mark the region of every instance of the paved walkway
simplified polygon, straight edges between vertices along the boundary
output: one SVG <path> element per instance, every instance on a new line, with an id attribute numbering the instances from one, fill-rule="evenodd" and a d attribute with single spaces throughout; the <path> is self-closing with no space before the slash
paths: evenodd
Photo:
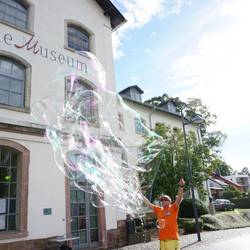
<path id="1" fill-rule="evenodd" d="M 181 236 L 181 249 L 186 250 L 250 250 L 250 227 L 245 228 L 225 230 L 207 232 L 202 232 L 201 237 L 202 241 L 200 242 L 197 241 L 197 235 L 195 234 L 185 235 Z M 157 240 L 151 242 L 133 245 L 120 248 L 120 250 L 159 250 L 159 244 Z"/>

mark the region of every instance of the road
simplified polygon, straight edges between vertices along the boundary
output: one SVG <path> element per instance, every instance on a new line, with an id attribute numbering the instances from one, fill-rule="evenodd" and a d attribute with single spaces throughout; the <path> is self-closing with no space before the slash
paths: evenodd
<path id="1" fill-rule="evenodd" d="M 197 242 L 197 235 L 195 234 L 181 236 L 181 249 L 186 250 L 250 250 L 250 227 L 245 228 L 225 230 L 207 232 L 202 232 L 201 235 L 202 242 Z M 134 245 L 128 246 L 119 249 L 121 250 L 159 250 L 159 246 L 158 241 L 152 241 L 152 242 Z"/>

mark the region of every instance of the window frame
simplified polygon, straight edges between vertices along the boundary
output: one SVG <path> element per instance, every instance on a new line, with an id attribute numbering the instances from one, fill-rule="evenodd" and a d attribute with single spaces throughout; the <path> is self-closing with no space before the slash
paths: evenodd
<path id="1" fill-rule="evenodd" d="M 9 52 L 0 50 L 0 61 L 2 58 L 15 63 L 15 64 L 20 65 L 24 68 L 24 89 L 23 96 L 24 106 L 22 107 L 18 107 L 0 103 L 0 109 L 6 109 L 20 112 L 29 113 L 30 113 L 30 108 L 31 88 L 31 70 L 32 72 L 31 66 L 27 61 L 20 57 L 16 55 Z"/>
<path id="2" fill-rule="evenodd" d="M 19 108 L 23 109 L 25 106 L 25 80 L 26 76 L 25 71 L 25 66 L 13 60 L 8 58 L 0 57 L 0 67 L 2 63 L 6 63 L 10 65 L 10 72 L 4 72 L 0 70 L 0 76 L 6 84 L 6 80 L 8 85 L 9 83 L 8 89 L 0 86 L 0 90 L 4 93 L 8 96 L 7 101 L 7 103 L 2 103 L 0 104 L 10 106 L 12 107 Z M 20 99 L 19 104 L 15 104 L 14 102 L 10 100 L 11 95 L 18 95 Z M 14 69 L 15 66 L 20 72 L 20 76 L 16 75 L 13 73 Z M 13 83 L 16 83 L 16 85 L 21 85 L 18 89 L 13 88 Z"/>
<path id="3" fill-rule="evenodd" d="M 77 28 L 81 30 L 86 34 L 87 34 L 89 39 L 89 45 L 88 43 L 89 50 L 86 52 L 92 52 L 90 53 L 95 54 L 96 50 L 95 45 L 95 36 L 93 32 L 86 26 L 82 23 L 78 21 L 70 19 L 66 19 L 64 22 L 64 29 L 65 33 L 64 40 L 64 48 L 70 51 L 75 53 L 79 53 L 81 56 L 82 54 L 78 52 L 81 52 L 76 50 L 76 49 L 69 47 L 68 40 L 68 27 L 71 26 L 77 27 Z"/>
<path id="4" fill-rule="evenodd" d="M 34 35 L 34 8 L 35 10 L 34 4 L 27 0 L 20 0 L 15 2 L 17 2 L 17 3 L 25 9 L 26 9 L 26 22 L 25 27 L 23 27 L 16 25 L 16 21 L 15 23 L 12 23 L 4 19 L 0 19 L 0 23 L 2 23 L 6 25 L 21 31 L 31 35 Z M 9 5 L 9 4 L 4 1 L 5 0 L 0 0 L 4 5 L 4 6 Z M 5 11 L 4 14 L 5 16 Z M 13 8 L 12 6 L 11 8 Z M 17 7 L 16 9 L 18 9 Z M 16 12 L 15 13 L 16 15 Z"/>
<path id="5" fill-rule="evenodd" d="M 79 81 L 81 85 L 83 84 L 86 88 L 87 89 L 92 91 L 96 91 L 96 86 L 94 85 L 90 82 L 84 78 L 82 77 L 77 76 L 75 79 L 75 80 Z M 99 121 L 99 108 L 97 104 L 97 108 L 90 112 L 93 112 L 93 116 L 95 117 L 93 122 L 88 122 L 88 126 L 92 127 L 96 127 L 96 128 L 100 126 Z M 67 96 L 70 92 L 68 91 L 68 87 L 67 85 L 70 81 L 70 76 L 69 76 L 65 78 L 65 102 L 67 97 Z"/>
<path id="6" fill-rule="evenodd" d="M 13 231 L 0 231 L 0 237 L 4 239 L 8 239 L 26 237 L 28 234 L 27 227 L 28 205 L 28 180 L 29 172 L 28 174 L 29 166 L 30 154 L 29 150 L 22 145 L 13 141 L 5 139 L 0 139 L 0 146 L 7 147 L 19 153 L 20 155 L 19 163 L 20 171 L 19 190 L 18 188 L 19 194 L 19 222 L 17 223 L 18 227 L 17 230 Z"/>
<path id="7" fill-rule="evenodd" d="M 67 31 L 67 44 L 69 48 L 78 52 L 80 52 L 84 51 L 90 52 L 90 35 L 85 30 L 78 26 L 73 24 L 68 24 Z M 82 38 L 82 40 L 79 40 L 79 38 L 76 42 L 72 41 L 73 46 L 70 46 L 70 34 L 69 29 L 72 29 L 73 31 L 73 36 L 74 34 L 73 41 L 75 37 Z M 79 49 L 75 47 L 77 47 L 77 43 L 77 42 L 81 41 L 81 44 L 78 44 L 78 45 L 82 47 L 84 49 Z M 84 45 L 84 43 L 87 43 L 87 46 Z M 81 35 L 81 37 L 78 36 Z"/>
<path id="8" fill-rule="evenodd" d="M 143 136 L 146 135 L 146 131 L 145 128 L 140 124 L 143 123 L 145 127 L 146 125 L 146 120 L 140 117 L 139 119 L 139 117 L 135 117 L 134 120 L 135 133 Z M 139 126 L 141 127 L 138 127 Z"/>
<path id="9" fill-rule="evenodd" d="M 125 131 L 125 127 L 124 114 L 123 114 L 120 112 L 118 112 L 118 126 L 120 131 Z"/>

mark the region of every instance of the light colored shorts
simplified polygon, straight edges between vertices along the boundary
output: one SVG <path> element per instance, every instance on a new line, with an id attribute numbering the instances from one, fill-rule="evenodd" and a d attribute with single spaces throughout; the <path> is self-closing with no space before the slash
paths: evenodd
<path id="1" fill-rule="evenodd" d="M 160 250 L 180 250 L 180 244 L 179 240 L 160 240 Z"/>

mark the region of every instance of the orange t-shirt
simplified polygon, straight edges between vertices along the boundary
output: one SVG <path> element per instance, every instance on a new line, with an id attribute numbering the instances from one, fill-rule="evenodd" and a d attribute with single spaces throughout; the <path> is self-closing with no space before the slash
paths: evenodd
<path id="1" fill-rule="evenodd" d="M 176 203 L 172 203 L 169 208 L 165 208 L 157 206 L 155 206 L 154 205 L 153 210 L 158 220 L 159 226 L 159 240 L 166 240 L 170 239 L 175 240 L 179 240 L 178 227 L 177 220 L 179 208 Z"/>

